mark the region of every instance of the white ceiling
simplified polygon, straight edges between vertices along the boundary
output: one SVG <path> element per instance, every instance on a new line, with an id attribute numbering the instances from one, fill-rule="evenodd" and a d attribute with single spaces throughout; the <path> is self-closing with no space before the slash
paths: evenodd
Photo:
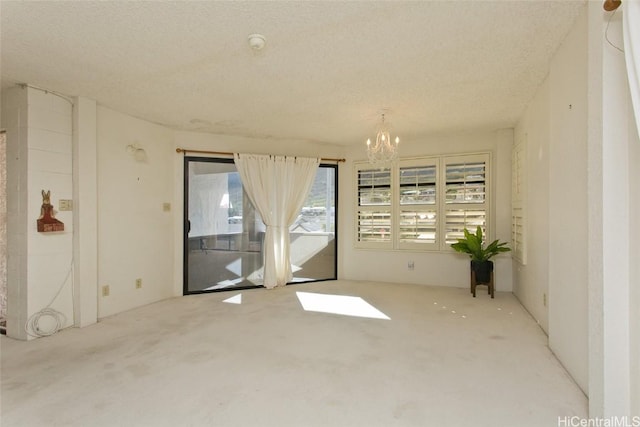
<path id="1" fill-rule="evenodd" d="M 28 2 L 0 1 L 2 87 L 17 83 L 27 83 L 71 96 L 83 96 L 97 100 L 99 104 L 170 127 L 223 134 L 347 145 L 361 143 L 370 136 L 383 109 L 403 141 L 417 140 L 423 135 L 460 130 L 512 128 L 548 72 L 549 61 L 586 1 L 473 1 L 263 2 L 138 2 L 108 1 Z M 266 47 L 257 53 L 250 48 L 246 37 L 253 32 L 266 35 Z"/>

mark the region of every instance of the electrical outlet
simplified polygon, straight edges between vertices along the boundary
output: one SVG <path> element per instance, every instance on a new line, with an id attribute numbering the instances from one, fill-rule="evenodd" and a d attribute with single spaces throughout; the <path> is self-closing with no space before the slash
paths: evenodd
<path id="1" fill-rule="evenodd" d="M 109 285 L 106 285 L 102 286 L 102 296 L 105 297 L 109 296 L 110 292 L 110 288 Z"/>
<path id="2" fill-rule="evenodd" d="M 136 279 L 135 283 L 136 289 L 138 289 L 142 288 L 142 280 L 143 279 L 140 278 Z"/>
<path id="3" fill-rule="evenodd" d="M 543 304 L 546 308 L 547 304 L 547 294 L 545 293 L 543 293 Z"/>
<path id="4" fill-rule="evenodd" d="M 164 203 L 163 204 L 163 210 L 164 212 L 168 212 L 171 211 L 171 203 L 166 202 Z"/>
<path id="5" fill-rule="evenodd" d="M 408 261 L 407 268 L 408 266 L 408 270 L 414 270 L 414 261 L 412 260 L 410 261 Z"/>

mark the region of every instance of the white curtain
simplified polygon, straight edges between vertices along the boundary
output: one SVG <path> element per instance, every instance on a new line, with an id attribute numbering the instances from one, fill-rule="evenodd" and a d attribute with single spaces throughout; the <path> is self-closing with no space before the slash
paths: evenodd
<path id="1" fill-rule="evenodd" d="M 235 153 L 234 159 L 244 187 L 247 194 L 262 217 L 266 227 L 264 246 L 264 280 L 263 285 L 267 288 L 273 288 L 277 286 L 283 286 L 293 278 L 290 260 L 290 251 L 289 228 L 293 223 L 298 215 L 314 181 L 320 161 L 318 158 L 306 158 L 247 154 L 239 154 Z"/>
<path id="2" fill-rule="evenodd" d="M 623 8 L 623 23 L 624 45 L 625 57 L 633 107 L 634 111 L 636 124 L 640 136 L 640 1 L 625 1 L 622 2 Z"/>
<path id="3" fill-rule="evenodd" d="M 190 237 L 208 236 L 218 234 L 229 233 L 228 213 L 227 206 L 222 206 L 224 201 L 225 193 L 228 198 L 228 179 L 226 173 L 210 173 L 196 174 L 190 167 L 189 174 L 189 209 L 191 226 L 189 233 Z"/>

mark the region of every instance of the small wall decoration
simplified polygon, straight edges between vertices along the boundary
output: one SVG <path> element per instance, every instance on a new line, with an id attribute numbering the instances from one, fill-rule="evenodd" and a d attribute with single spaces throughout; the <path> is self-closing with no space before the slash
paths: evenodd
<path id="1" fill-rule="evenodd" d="M 50 190 L 46 192 L 43 189 L 42 192 L 43 202 L 41 208 L 41 213 L 40 217 L 37 221 L 37 232 L 49 232 L 64 231 L 64 223 L 58 220 L 54 216 L 55 214 L 53 210 L 53 206 L 50 202 Z"/>

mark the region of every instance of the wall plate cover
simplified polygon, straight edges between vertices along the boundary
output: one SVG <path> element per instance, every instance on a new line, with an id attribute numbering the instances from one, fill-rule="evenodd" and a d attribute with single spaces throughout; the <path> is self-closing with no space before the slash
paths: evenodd
<path id="1" fill-rule="evenodd" d="M 60 199 L 59 202 L 59 211 L 71 211 L 73 208 L 73 201 L 70 199 Z"/>

